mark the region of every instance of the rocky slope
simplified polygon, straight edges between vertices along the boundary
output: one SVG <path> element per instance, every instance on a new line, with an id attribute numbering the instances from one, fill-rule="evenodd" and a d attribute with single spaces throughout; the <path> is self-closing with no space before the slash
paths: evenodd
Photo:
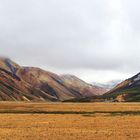
<path id="1" fill-rule="evenodd" d="M 50 72 L 45 71 L 41 69 L 32 67 L 22 67 L 17 64 L 9 59 L 5 58 L 0 58 L 0 100 L 5 101 L 62 101 L 74 99 L 78 99 L 93 96 L 100 95 L 98 94 L 102 94 L 106 91 L 102 88 L 101 88 L 88 84 L 74 76 L 65 75 L 61 76 L 58 75 Z"/>
<path id="2" fill-rule="evenodd" d="M 124 101 L 122 102 L 129 101 L 140 101 L 140 73 L 138 73 L 138 74 L 126 80 L 119 84 L 114 88 L 107 93 L 103 95 L 104 98 L 110 100 L 121 101 L 119 102 Z"/>

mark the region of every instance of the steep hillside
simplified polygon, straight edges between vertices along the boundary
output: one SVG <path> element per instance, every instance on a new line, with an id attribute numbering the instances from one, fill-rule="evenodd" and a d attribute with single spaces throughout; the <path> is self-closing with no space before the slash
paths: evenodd
<path id="1" fill-rule="evenodd" d="M 5 101 L 46 101 L 54 101 L 57 99 L 50 97 L 50 95 L 46 93 L 44 93 L 44 92 L 40 90 L 28 83 L 24 80 L 22 78 L 19 73 L 22 71 L 22 67 L 21 67 L 15 63 L 10 60 L 5 58 L 1 58 L 0 61 L 0 100 Z"/>
<path id="2" fill-rule="evenodd" d="M 140 101 L 140 73 L 138 73 L 138 74 L 130 78 L 119 84 L 114 88 L 107 93 L 102 96 L 106 99 L 109 99 L 119 101 Z"/>
<path id="3" fill-rule="evenodd" d="M 63 83 L 63 82 L 59 76 L 53 73 L 42 70 L 38 68 L 28 67 L 22 67 L 24 68 L 20 69 L 20 73 L 19 74 L 21 78 L 29 84 L 38 89 L 44 92 L 45 93 L 49 94 L 50 96 L 56 99 L 61 101 L 73 98 L 76 98 L 76 96 L 75 96 L 71 93 L 70 89 L 66 88 L 64 84 Z"/>

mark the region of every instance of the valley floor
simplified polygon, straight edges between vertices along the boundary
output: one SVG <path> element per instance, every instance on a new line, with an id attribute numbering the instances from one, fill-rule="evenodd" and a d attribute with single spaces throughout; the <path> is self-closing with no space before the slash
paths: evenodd
<path id="1" fill-rule="evenodd" d="M 78 103 L 23 103 L 19 102 L 15 103 L 5 102 L 0 102 L 0 140 L 114 140 L 140 140 L 140 104 L 138 103 Z"/>

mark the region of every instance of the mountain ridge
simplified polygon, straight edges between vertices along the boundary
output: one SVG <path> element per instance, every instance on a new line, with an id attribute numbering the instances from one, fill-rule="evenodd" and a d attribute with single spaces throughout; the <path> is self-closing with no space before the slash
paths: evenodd
<path id="1" fill-rule="evenodd" d="M 0 58 L 0 100 L 3 101 L 63 101 L 71 99 L 78 99 L 86 97 L 90 97 L 94 96 L 101 95 L 106 92 L 103 88 L 96 87 L 89 84 L 80 79 L 75 76 L 65 75 L 65 77 L 57 74 L 34 67 L 23 67 L 17 64 L 11 60 L 7 58 Z"/>
<path id="2" fill-rule="evenodd" d="M 119 84 L 114 88 L 112 89 L 108 92 L 103 95 L 103 98 L 106 98 L 108 100 L 112 99 L 120 102 L 127 102 L 140 101 L 140 73 L 139 73 L 135 75 L 130 78 L 127 79 Z"/>

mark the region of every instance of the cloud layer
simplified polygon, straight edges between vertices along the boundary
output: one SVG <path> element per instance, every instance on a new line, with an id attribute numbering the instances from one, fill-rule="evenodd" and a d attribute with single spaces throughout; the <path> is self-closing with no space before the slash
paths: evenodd
<path id="1" fill-rule="evenodd" d="M 99 77 L 101 75 L 103 81 L 115 78 L 125 78 L 140 71 L 140 62 L 139 64 L 140 56 L 139 54 L 140 50 L 140 10 L 139 8 L 140 2 L 136 0 L 72 0 L 68 1 L 64 0 L 26 0 L 22 1 L 16 0 L 0 0 L 0 16 L 1 20 L 0 25 L 0 54 L 11 58 L 23 65 L 29 65 L 38 66 L 47 69 L 51 69 L 59 73 L 69 72 L 77 75 L 88 81 L 96 80 L 101 81 Z M 102 77 L 105 73 L 107 77 Z"/>

